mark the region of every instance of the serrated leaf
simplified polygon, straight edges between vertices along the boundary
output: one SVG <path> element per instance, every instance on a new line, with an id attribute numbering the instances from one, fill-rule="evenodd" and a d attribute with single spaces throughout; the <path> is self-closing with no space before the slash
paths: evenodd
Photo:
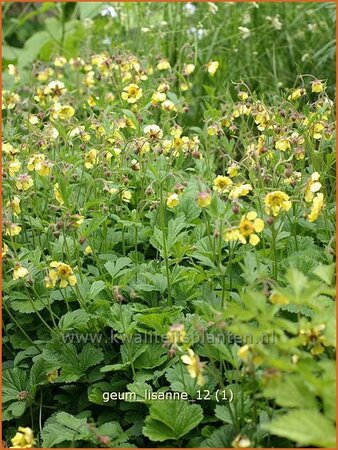
<path id="1" fill-rule="evenodd" d="M 169 439 L 179 439 L 197 426 L 203 420 L 203 411 L 200 405 L 193 405 L 183 401 L 160 401 L 151 405 L 150 410 L 150 415 L 146 418 L 143 430 L 144 435 L 153 441 L 158 441 L 162 442 Z"/>
<path id="2" fill-rule="evenodd" d="M 310 445 L 318 447 L 324 447 L 335 448 L 336 446 L 335 428 L 332 422 L 323 415 L 314 409 L 297 409 L 277 418 L 268 424 L 263 424 L 262 428 L 276 435 L 287 438 L 302 446 Z"/>
<path id="3" fill-rule="evenodd" d="M 134 365 L 135 368 L 144 369 L 151 369 L 157 367 L 161 365 L 168 360 L 167 354 L 167 350 L 163 346 L 161 343 L 152 342 L 154 343 L 146 344 L 146 348 L 144 352 L 135 360 Z"/>
<path id="4" fill-rule="evenodd" d="M 119 275 L 123 268 L 130 266 L 132 262 L 130 258 L 126 257 L 123 257 L 118 259 L 114 262 L 110 261 L 106 263 L 104 265 L 106 269 L 111 276 L 112 278 L 112 282 L 114 282 L 114 279 Z"/>
<path id="5" fill-rule="evenodd" d="M 233 447 L 231 443 L 234 437 L 233 429 L 233 425 L 224 425 L 218 429 L 213 432 L 210 436 L 201 443 L 200 448 L 222 448 L 224 449 Z"/>
<path id="6" fill-rule="evenodd" d="M 331 285 L 334 276 L 335 270 L 335 264 L 330 265 L 326 265 L 320 264 L 312 272 L 328 285 Z"/>
<path id="7" fill-rule="evenodd" d="M 13 368 L 4 371 L 2 377 L 2 400 L 4 403 L 8 402 L 12 400 L 17 400 L 19 393 L 26 390 L 28 386 L 28 378 L 27 374 L 23 369 L 17 368 Z"/>
<path id="8" fill-rule="evenodd" d="M 310 409 L 318 407 L 315 397 L 315 393 L 311 392 L 304 379 L 297 375 L 288 375 L 285 379 L 265 388 L 264 393 L 265 397 L 274 398 L 276 402 L 279 406 L 289 407 L 308 408 Z"/>
<path id="9" fill-rule="evenodd" d="M 89 298 L 92 299 L 94 299 L 104 288 L 105 290 L 105 284 L 102 280 L 98 280 L 98 281 L 93 282 L 90 288 L 89 294 Z"/>
<path id="10" fill-rule="evenodd" d="M 81 329 L 82 326 L 87 324 L 88 321 L 90 317 L 88 313 L 82 309 L 78 309 L 67 313 L 62 316 L 59 322 L 59 327 L 61 331 L 66 331 L 74 329 Z"/>
<path id="11" fill-rule="evenodd" d="M 170 387 L 173 392 L 185 392 L 192 398 L 196 398 L 196 380 L 192 378 L 186 369 L 180 364 L 176 364 L 175 366 L 171 367 L 166 370 L 166 378 L 170 384 Z"/>
<path id="12" fill-rule="evenodd" d="M 60 412 L 51 419 L 47 423 L 42 430 L 41 435 L 43 442 L 43 448 L 52 448 L 62 442 L 73 442 L 81 440 L 86 440 L 90 438 L 90 434 L 87 427 L 87 419 L 79 419 L 65 412 Z"/>

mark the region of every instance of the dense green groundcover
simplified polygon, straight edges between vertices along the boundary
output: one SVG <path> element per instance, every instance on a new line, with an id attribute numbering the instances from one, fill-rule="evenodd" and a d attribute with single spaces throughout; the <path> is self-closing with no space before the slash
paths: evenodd
<path id="1" fill-rule="evenodd" d="M 4 3 L 3 82 L 3 397 L 4 443 L 17 448 L 176 447 L 335 447 L 335 298 L 334 282 L 335 152 L 334 69 L 335 47 L 334 4 L 212 4 L 54 3 L 21 5 Z"/>

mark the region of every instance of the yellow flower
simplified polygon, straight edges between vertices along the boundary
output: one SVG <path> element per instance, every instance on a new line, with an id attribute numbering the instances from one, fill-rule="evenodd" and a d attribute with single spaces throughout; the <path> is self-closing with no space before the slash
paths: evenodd
<path id="1" fill-rule="evenodd" d="M 244 237 L 241 234 L 238 228 L 231 228 L 224 233 L 223 238 L 226 242 L 232 241 L 236 241 L 238 240 L 244 244 L 246 243 L 246 241 Z"/>
<path id="2" fill-rule="evenodd" d="M 229 199 L 236 199 L 240 197 L 243 197 L 249 194 L 249 192 L 253 189 L 251 185 L 249 184 L 241 184 L 236 186 L 231 190 L 231 191 L 229 195 Z"/>
<path id="3" fill-rule="evenodd" d="M 302 96 L 306 94 L 306 90 L 303 88 L 298 88 L 294 90 L 293 90 L 291 94 L 288 96 L 288 100 L 291 101 L 295 101 L 302 97 Z"/>
<path id="4" fill-rule="evenodd" d="M 236 104 L 233 111 L 233 116 L 236 118 L 245 115 L 249 115 L 251 109 L 249 108 L 244 104 Z M 258 129 L 262 129 L 260 128 L 258 127 Z"/>
<path id="5" fill-rule="evenodd" d="M 313 138 L 317 140 L 321 139 L 323 135 L 323 133 L 325 129 L 323 122 L 321 122 L 319 121 L 312 124 L 310 128 L 310 133 Z"/>
<path id="6" fill-rule="evenodd" d="M 58 81 L 52 81 L 45 87 L 43 92 L 44 92 L 45 95 L 50 95 L 53 97 L 58 97 L 65 93 L 67 90 L 65 87 L 64 83 L 62 81 L 56 80 Z"/>
<path id="7" fill-rule="evenodd" d="M 50 174 L 51 168 L 53 165 L 52 163 L 46 160 L 46 156 L 43 154 L 36 154 L 32 156 L 28 162 L 27 166 L 28 170 L 32 171 L 35 170 L 39 175 L 44 176 L 49 176 Z"/>
<path id="8" fill-rule="evenodd" d="M 216 124 L 211 124 L 211 125 L 207 127 L 207 132 L 209 136 L 217 136 L 220 131 L 220 127 Z"/>
<path id="9" fill-rule="evenodd" d="M 240 91 L 238 94 L 238 98 L 242 101 L 244 101 L 248 99 L 248 93 L 244 91 Z"/>
<path id="10" fill-rule="evenodd" d="M 57 56 L 54 60 L 54 63 L 55 67 L 62 67 L 67 63 L 67 59 L 65 57 L 61 56 Z"/>
<path id="11" fill-rule="evenodd" d="M 74 228 L 78 228 L 84 221 L 84 216 L 79 214 L 74 214 L 72 217 L 72 225 Z"/>
<path id="12" fill-rule="evenodd" d="M 142 96 L 143 91 L 142 90 L 137 84 L 133 83 L 125 87 L 121 95 L 122 99 L 127 101 L 128 103 L 133 104 L 137 102 Z"/>
<path id="13" fill-rule="evenodd" d="M 6 228 L 6 232 L 5 233 L 6 235 L 15 236 L 21 233 L 21 228 L 18 224 L 14 223 L 10 223 Z"/>
<path id="14" fill-rule="evenodd" d="M 22 191 L 26 191 L 31 187 L 32 187 L 34 183 L 32 178 L 30 175 L 26 174 L 19 174 L 16 181 L 16 186 L 18 190 Z"/>
<path id="15" fill-rule="evenodd" d="M 200 362 L 198 355 L 195 355 L 194 351 L 192 349 L 188 349 L 188 355 L 184 355 L 180 357 L 183 363 L 187 365 L 187 369 L 192 379 L 197 379 L 197 384 L 202 386 L 205 382 L 205 380 L 203 374 L 203 369 L 204 363 Z"/>
<path id="16" fill-rule="evenodd" d="M 170 89 L 170 85 L 166 82 L 162 82 L 157 88 L 157 92 L 164 93 L 168 92 Z"/>
<path id="17" fill-rule="evenodd" d="M 313 222 L 317 220 L 324 206 L 324 196 L 322 193 L 319 193 L 313 198 L 313 202 L 311 210 L 309 216 L 308 214 L 308 218 L 309 222 Z"/>
<path id="18" fill-rule="evenodd" d="M 151 98 L 151 101 L 153 105 L 155 105 L 166 100 L 166 93 L 158 92 L 154 92 L 154 93 Z"/>
<path id="19" fill-rule="evenodd" d="M 220 175 L 218 175 L 213 181 L 213 189 L 217 192 L 224 193 L 229 191 L 229 187 L 233 184 L 232 180 L 228 177 Z"/>
<path id="20" fill-rule="evenodd" d="M 192 84 L 190 83 L 186 83 L 184 82 L 180 84 L 180 88 L 182 92 L 184 92 L 188 90 L 188 89 L 192 87 Z"/>
<path id="21" fill-rule="evenodd" d="M 53 119 L 67 120 L 74 116 L 75 111 L 73 107 L 69 105 L 61 105 L 60 103 L 56 102 L 51 109 L 51 115 Z"/>
<path id="22" fill-rule="evenodd" d="M 33 114 L 29 114 L 28 119 L 28 120 L 31 125 L 35 125 L 39 123 L 39 119 L 38 116 L 37 116 Z"/>
<path id="23" fill-rule="evenodd" d="M 257 213 L 253 211 L 243 216 L 240 222 L 239 231 L 243 239 L 239 240 L 245 244 L 248 238 L 250 245 L 256 246 L 260 242 L 260 238 L 255 234 L 262 232 L 264 228 L 264 221 L 257 217 Z"/>
<path id="24" fill-rule="evenodd" d="M 210 205 L 211 201 L 211 197 L 210 193 L 206 192 L 199 192 L 197 198 L 197 204 L 202 208 L 204 208 Z"/>
<path id="25" fill-rule="evenodd" d="M 289 299 L 285 296 L 277 292 L 272 292 L 270 296 L 270 302 L 273 304 L 285 305 L 289 303 Z"/>
<path id="26" fill-rule="evenodd" d="M 271 127 L 270 123 L 271 123 L 272 118 L 270 114 L 265 110 L 262 110 L 262 111 L 255 115 L 254 120 L 257 125 L 258 130 L 262 131 L 266 129 L 267 127 Z M 262 134 L 259 138 L 259 146 L 265 143 L 266 137 Z"/>
<path id="27" fill-rule="evenodd" d="M 20 197 L 16 196 L 14 196 L 13 199 L 8 201 L 6 205 L 6 206 L 11 208 L 13 213 L 13 215 L 17 216 L 21 212 L 20 203 Z"/>
<path id="28" fill-rule="evenodd" d="M 246 344 L 247 345 L 241 346 L 237 353 L 238 357 L 245 361 L 248 359 L 250 350 L 250 346 Z"/>
<path id="29" fill-rule="evenodd" d="M 65 288 L 69 284 L 72 286 L 76 285 L 77 281 L 72 269 L 70 266 L 62 262 L 53 261 L 50 265 L 54 270 L 50 270 L 48 275 L 45 279 L 45 285 L 47 288 L 51 288 L 55 286 L 58 281 L 61 288 Z"/>
<path id="30" fill-rule="evenodd" d="M 312 92 L 316 93 L 320 93 L 324 91 L 325 89 L 325 84 L 320 80 L 314 80 L 311 84 L 311 88 Z"/>
<path id="31" fill-rule="evenodd" d="M 161 71 L 170 69 L 171 66 L 170 65 L 169 61 L 165 60 L 167 59 L 162 59 L 162 61 L 161 59 L 157 65 L 157 69 Z"/>
<path id="32" fill-rule="evenodd" d="M 18 71 L 16 66 L 12 64 L 8 64 L 8 71 L 9 75 L 10 75 L 14 77 L 16 81 L 19 81 L 20 79 L 20 75 L 19 77 Z"/>
<path id="33" fill-rule="evenodd" d="M 37 75 L 37 79 L 40 81 L 45 81 L 54 74 L 54 73 L 53 69 L 48 67 L 43 70 L 39 71 Z"/>
<path id="34" fill-rule="evenodd" d="M 2 93 L 2 109 L 6 109 L 11 110 L 15 108 L 16 104 L 20 103 L 21 99 L 19 95 L 14 93 L 11 93 L 6 90 L 3 90 Z"/>
<path id="35" fill-rule="evenodd" d="M 58 369 L 54 369 L 54 370 L 50 372 L 47 374 L 47 378 L 48 382 L 52 383 L 58 378 L 59 374 L 59 373 Z"/>
<path id="36" fill-rule="evenodd" d="M 59 183 L 55 183 L 53 191 L 54 191 L 54 196 L 55 198 L 59 203 L 61 205 L 65 204 L 61 193 L 59 189 Z"/>
<path id="37" fill-rule="evenodd" d="M 179 203 L 180 202 L 178 194 L 174 193 L 172 193 L 168 195 L 166 204 L 168 208 L 172 208 L 176 207 Z"/>
<path id="38" fill-rule="evenodd" d="M 161 108 L 166 111 L 177 111 L 177 109 L 175 105 L 172 101 L 168 100 L 166 100 L 161 104 Z"/>
<path id="39" fill-rule="evenodd" d="M 23 278 L 30 272 L 24 267 L 23 267 L 18 263 L 16 263 L 13 272 L 13 280 L 18 280 L 19 278 Z"/>
<path id="40" fill-rule="evenodd" d="M 271 214 L 276 217 L 279 213 L 282 210 L 289 211 L 292 205 L 288 195 L 285 193 L 281 191 L 273 191 L 275 192 L 268 193 L 265 197 L 264 201 L 265 207 L 265 211 L 267 214 Z"/>
<path id="41" fill-rule="evenodd" d="M 247 448 L 251 447 L 251 442 L 249 438 L 247 436 L 239 434 L 231 443 L 232 447 L 237 448 Z"/>
<path id="42" fill-rule="evenodd" d="M 84 164 L 87 169 L 90 169 L 94 167 L 98 162 L 98 155 L 99 153 L 97 149 L 93 149 L 85 153 L 85 164 Z"/>
<path id="43" fill-rule="evenodd" d="M 212 76 L 214 76 L 219 67 L 219 62 L 217 61 L 210 61 L 207 65 L 207 69 L 208 73 Z"/>
<path id="44" fill-rule="evenodd" d="M 129 203 L 132 197 L 132 193 L 128 190 L 124 190 L 122 193 L 122 200 L 127 203 Z"/>
<path id="45" fill-rule="evenodd" d="M 76 138 L 78 135 L 83 142 L 88 142 L 90 139 L 90 135 L 89 133 L 85 131 L 85 127 L 83 126 L 76 126 L 68 134 L 70 138 Z"/>
<path id="46" fill-rule="evenodd" d="M 19 150 L 15 148 L 9 143 L 2 143 L 2 151 L 6 154 L 13 158 L 15 154 L 19 153 Z"/>
<path id="47" fill-rule="evenodd" d="M 183 73 L 184 76 L 188 76 L 192 73 L 193 73 L 195 69 L 195 65 L 193 64 L 184 64 L 182 73 Z"/>
<path id="48" fill-rule="evenodd" d="M 53 163 L 49 162 L 51 161 L 44 160 L 40 162 L 38 162 L 35 166 L 35 171 L 41 176 L 49 176 L 51 172 L 51 168 L 53 167 Z"/>
<path id="49" fill-rule="evenodd" d="M 245 345 L 240 348 L 237 353 L 238 357 L 242 359 L 242 360 L 246 362 L 250 361 L 256 365 L 260 365 L 263 361 L 263 357 L 256 351 L 252 345 L 245 344 Z"/>
<path id="50" fill-rule="evenodd" d="M 20 171 L 21 167 L 21 162 L 19 160 L 15 159 L 10 162 L 9 161 L 8 167 L 8 171 L 10 176 L 13 176 L 16 172 Z"/>
<path id="51" fill-rule="evenodd" d="M 283 151 L 290 150 L 291 146 L 290 142 L 288 138 L 283 137 L 279 139 L 278 139 L 275 144 L 275 148 L 278 150 Z"/>
<path id="52" fill-rule="evenodd" d="M 313 172 L 307 182 L 305 189 L 305 193 L 304 197 L 306 202 L 308 203 L 312 202 L 315 193 L 317 192 L 321 189 L 322 185 L 319 181 L 321 175 L 317 172 Z"/>
<path id="53" fill-rule="evenodd" d="M 7 255 L 8 251 L 8 247 L 6 243 L 3 244 L 2 253 L 2 258 L 3 258 Z"/>
<path id="54" fill-rule="evenodd" d="M 314 328 L 309 328 L 309 326 L 305 328 L 300 330 L 300 335 L 303 339 L 303 345 L 309 345 L 311 348 L 310 353 L 313 355 L 317 355 L 321 354 L 325 351 L 325 347 L 329 345 L 326 338 L 323 334 L 326 327 L 325 324 L 320 324 L 313 327 Z"/>
<path id="55" fill-rule="evenodd" d="M 14 437 L 14 438 L 11 439 L 12 445 L 10 448 L 31 448 L 34 446 L 35 442 L 33 435 L 33 431 L 28 427 L 19 427 L 17 432 Z"/>
<path id="56" fill-rule="evenodd" d="M 155 124 L 151 124 L 153 125 L 148 125 L 144 127 L 144 134 L 150 139 L 161 139 L 163 136 L 163 132 L 161 128 L 157 125 Z"/>
<path id="57" fill-rule="evenodd" d="M 236 163 L 232 163 L 234 164 L 231 164 L 227 170 L 227 173 L 231 178 L 236 177 L 238 173 L 239 167 Z"/>
<path id="58" fill-rule="evenodd" d="M 27 167 L 29 171 L 31 171 L 35 170 L 35 167 L 37 163 L 42 161 L 47 157 L 43 154 L 34 154 L 29 160 L 27 164 Z"/>
<path id="59" fill-rule="evenodd" d="M 92 248 L 91 246 L 87 246 L 84 250 L 84 255 L 88 256 L 92 254 L 93 252 Z"/>

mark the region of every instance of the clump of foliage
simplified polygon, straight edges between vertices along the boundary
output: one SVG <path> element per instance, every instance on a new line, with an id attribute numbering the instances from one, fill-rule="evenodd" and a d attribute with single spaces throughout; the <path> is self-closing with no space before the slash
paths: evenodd
<path id="1" fill-rule="evenodd" d="M 283 85 L 278 83 L 277 71 L 266 71 L 277 78 L 273 87 L 251 78 L 261 70 L 236 64 L 237 78 L 223 77 L 230 66 L 222 56 L 229 41 L 244 39 L 239 55 L 250 44 L 260 51 L 262 43 L 247 24 L 269 27 L 271 34 L 284 26 L 282 12 L 266 18 L 263 7 L 243 5 L 241 18 L 234 13 L 230 20 L 237 36 L 225 33 L 220 12 L 238 10 L 239 5 L 119 5 L 100 7 L 78 3 L 73 11 L 74 31 L 64 5 L 49 6 L 63 13 L 64 33 L 36 51 L 33 68 L 7 49 L 3 96 L 3 306 L 4 310 L 3 419 L 6 425 L 4 440 L 15 447 L 152 447 L 161 446 L 191 448 L 335 446 L 335 311 L 334 292 L 335 140 L 334 107 L 329 79 L 322 74 L 296 76 L 284 66 Z M 172 40 L 159 39 L 146 15 L 153 8 L 155 20 L 167 20 L 159 34 L 173 32 Z M 58 18 L 52 15 L 38 33 L 52 33 L 49 28 Z M 288 17 L 295 13 L 295 5 L 276 5 Z M 144 40 L 122 42 L 128 29 Z M 188 399 L 169 399 L 168 393 L 186 395 Z M 176 8 L 183 8 L 183 19 L 175 15 Z M 211 23 L 220 25 L 213 36 Z M 304 41 L 297 51 L 306 52 Z M 116 46 L 106 39 L 116 37 Z"/>

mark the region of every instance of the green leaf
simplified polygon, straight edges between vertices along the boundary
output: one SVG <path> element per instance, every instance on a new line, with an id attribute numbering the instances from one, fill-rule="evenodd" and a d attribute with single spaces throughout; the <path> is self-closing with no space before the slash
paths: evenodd
<path id="1" fill-rule="evenodd" d="M 80 15 L 80 19 L 83 20 L 87 18 L 93 18 L 99 14 L 104 4 L 104 3 L 100 2 L 94 3 L 89 2 L 89 3 L 80 2 L 78 3 Z"/>
<path id="2" fill-rule="evenodd" d="M 179 439 L 197 426 L 203 420 L 203 411 L 200 405 L 192 405 L 184 401 L 160 401 L 151 405 L 150 410 L 150 415 L 146 418 L 143 430 L 144 435 L 153 441 L 158 441 L 162 442 L 169 439 Z"/>
<path id="3" fill-rule="evenodd" d="M 180 364 L 176 364 L 175 366 L 171 367 L 166 370 L 166 378 L 170 384 L 170 387 L 173 392 L 185 392 L 192 398 L 196 398 L 196 380 L 191 377 L 186 369 Z"/>
<path id="4" fill-rule="evenodd" d="M 301 296 L 302 291 L 306 288 L 307 284 L 308 281 L 306 276 L 295 268 L 291 268 L 287 270 L 286 278 L 294 292 L 296 297 L 295 302 L 295 303 L 298 302 Z"/>
<path id="5" fill-rule="evenodd" d="M 233 430 L 233 425 L 225 425 L 214 431 L 211 435 L 200 444 L 200 448 L 220 448 L 224 449 L 233 447 L 231 443 L 234 437 Z"/>
<path id="6" fill-rule="evenodd" d="M 34 363 L 31 368 L 30 375 L 30 384 L 33 386 L 37 386 L 43 384 L 47 382 L 46 365 L 45 361 L 41 358 L 34 362 Z"/>
<path id="7" fill-rule="evenodd" d="M 91 437 L 87 427 L 87 419 L 79 419 L 65 412 L 60 412 L 48 420 L 41 433 L 44 448 L 53 448 L 56 444 L 60 444 L 62 442 L 73 442 L 81 440 L 87 440 Z"/>
<path id="8" fill-rule="evenodd" d="M 110 309 L 111 315 L 107 319 L 107 325 L 111 326 L 115 330 L 119 333 L 128 333 L 128 331 L 131 327 L 133 315 L 134 313 L 129 305 L 124 305 L 115 303 Z"/>
<path id="9" fill-rule="evenodd" d="M 161 343 L 154 342 L 150 344 L 145 344 L 146 348 L 144 352 L 135 360 L 134 367 L 142 369 L 151 369 L 159 366 L 168 360 L 167 354 L 167 350 L 163 346 Z"/>
<path id="10" fill-rule="evenodd" d="M 51 342 L 43 351 L 42 356 L 50 365 L 61 368 L 60 380 L 67 382 L 71 382 L 76 381 L 82 377 L 90 367 L 97 365 L 103 360 L 103 353 L 101 349 L 97 348 L 90 344 L 86 344 L 79 354 L 74 344 L 66 344 L 62 342 Z"/>
<path id="11" fill-rule="evenodd" d="M 98 434 L 101 436 L 108 436 L 110 440 L 109 446 L 114 449 L 117 445 L 126 443 L 128 440 L 128 434 L 124 432 L 121 426 L 118 422 L 106 422 L 98 428 Z"/>
<path id="12" fill-rule="evenodd" d="M 139 381 L 137 382 L 131 383 L 127 385 L 128 390 L 136 394 L 136 401 L 146 401 L 145 398 L 145 392 L 152 392 L 152 387 L 148 384 L 145 382 Z"/>
<path id="13" fill-rule="evenodd" d="M 2 378 L 2 400 L 4 403 L 8 402 L 12 400 L 17 400 L 19 393 L 26 390 L 28 386 L 28 378 L 26 373 L 23 369 L 17 368 L 13 368 L 4 371 Z"/>
<path id="14" fill-rule="evenodd" d="M 327 447 L 336 448 L 335 428 L 332 422 L 323 415 L 314 409 L 297 409 L 299 410 L 292 411 L 278 418 L 267 424 L 262 425 L 262 428 L 276 435 L 287 438 L 294 441 L 300 446 L 305 446 L 309 445 L 319 447 Z"/>
<path id="15" fill-rule="evenodd" d="M 313 271 L 314 274 L 327 284 L 330 285 L 332 284 L 333 278 L 335 271 L 335 264 L 327 265 L 319 264 Z"/>
<path id="16" fill-rule="evenodd" d="M 94 299 L 104 288 L 105 290 L 105 283 L 101 280 L 97 281 L 96 281 L 91 285 L 89 293 L 89 297 L 90 299 Z"/>
<path id="17" fill-rule="evenodd" d="M 276 402 L 279 406 L 289 407 L 306 408 L 312 409 L 318 407 L 315 397 L 315 393 L 311 391 L 302 377 L 298 375 L 287 375 L 284 380 L 267 387 L 264 391 L 264 395 L 270 398 L 274 398 Z"/>
<path id="18" fill-rule="evenodd" d="M 89 314 L 85 311 L 81 309 L 79 309 L 67 313 L 62 316 L 59 322 L 59 327 L 61 331 L 66 331 L 74 329 L 80 329 L 85 325 L 87 324 L 90 318 Z"/>
<path id="19" fill-rule="evenodd" d="M 83 236 L 83 237 L 87 238 L 91 236 L 98 229 L 99 229 L 102 224 L 107 220 L 106 216 L 98 215 L 89 220 L 89 224 L 87 220 L 81 227 L 81 232 Z"/>
<path id="20" fill-rule="evenodd" d="M 104 265 L 107 271 L 108 271 L 112 278 L 112 282 L 114 282 L 114 279 L 119 275 L 121 275 L 126 272 L 123 271 L 122 273 L 122 269 L 126 267 L 131 265 L 132 262 L 130 258 L 126 257 L 123 257 L 118 259 L 117 258 L 116 262 L 109 261 Z"/>
<path id="21" fill-rule="evenodd" d="M 10 297 L 10 304 L 13 310 L 17 311 L 23 314 L 28 314 L 35 313 L 35 310 L 40 311 L 45 308 L 46 304 L 48 304 L 48 299 L 45 297 L 40 300 L 40 299 L 29 298 L 27 294 L 20 292 L 12 291 Z M 34 305 L 33 307 L 32 302 Z"/>
<path id="22" fill-rule="evenodd" d="M 162 308 L 153 308 L 146 310 L 146 312 L 141 314 L 137 314 L 133 317 L 139 324 L 144 325 L 150 329 L 154 330 L 161 335 L 165 334 L 168 330 L 169 325 L 171 325 L 180 313 L 180 308 L 175 307 L 169 308 Z M 147 329 L 145 327 L 144 331 Z"/>

